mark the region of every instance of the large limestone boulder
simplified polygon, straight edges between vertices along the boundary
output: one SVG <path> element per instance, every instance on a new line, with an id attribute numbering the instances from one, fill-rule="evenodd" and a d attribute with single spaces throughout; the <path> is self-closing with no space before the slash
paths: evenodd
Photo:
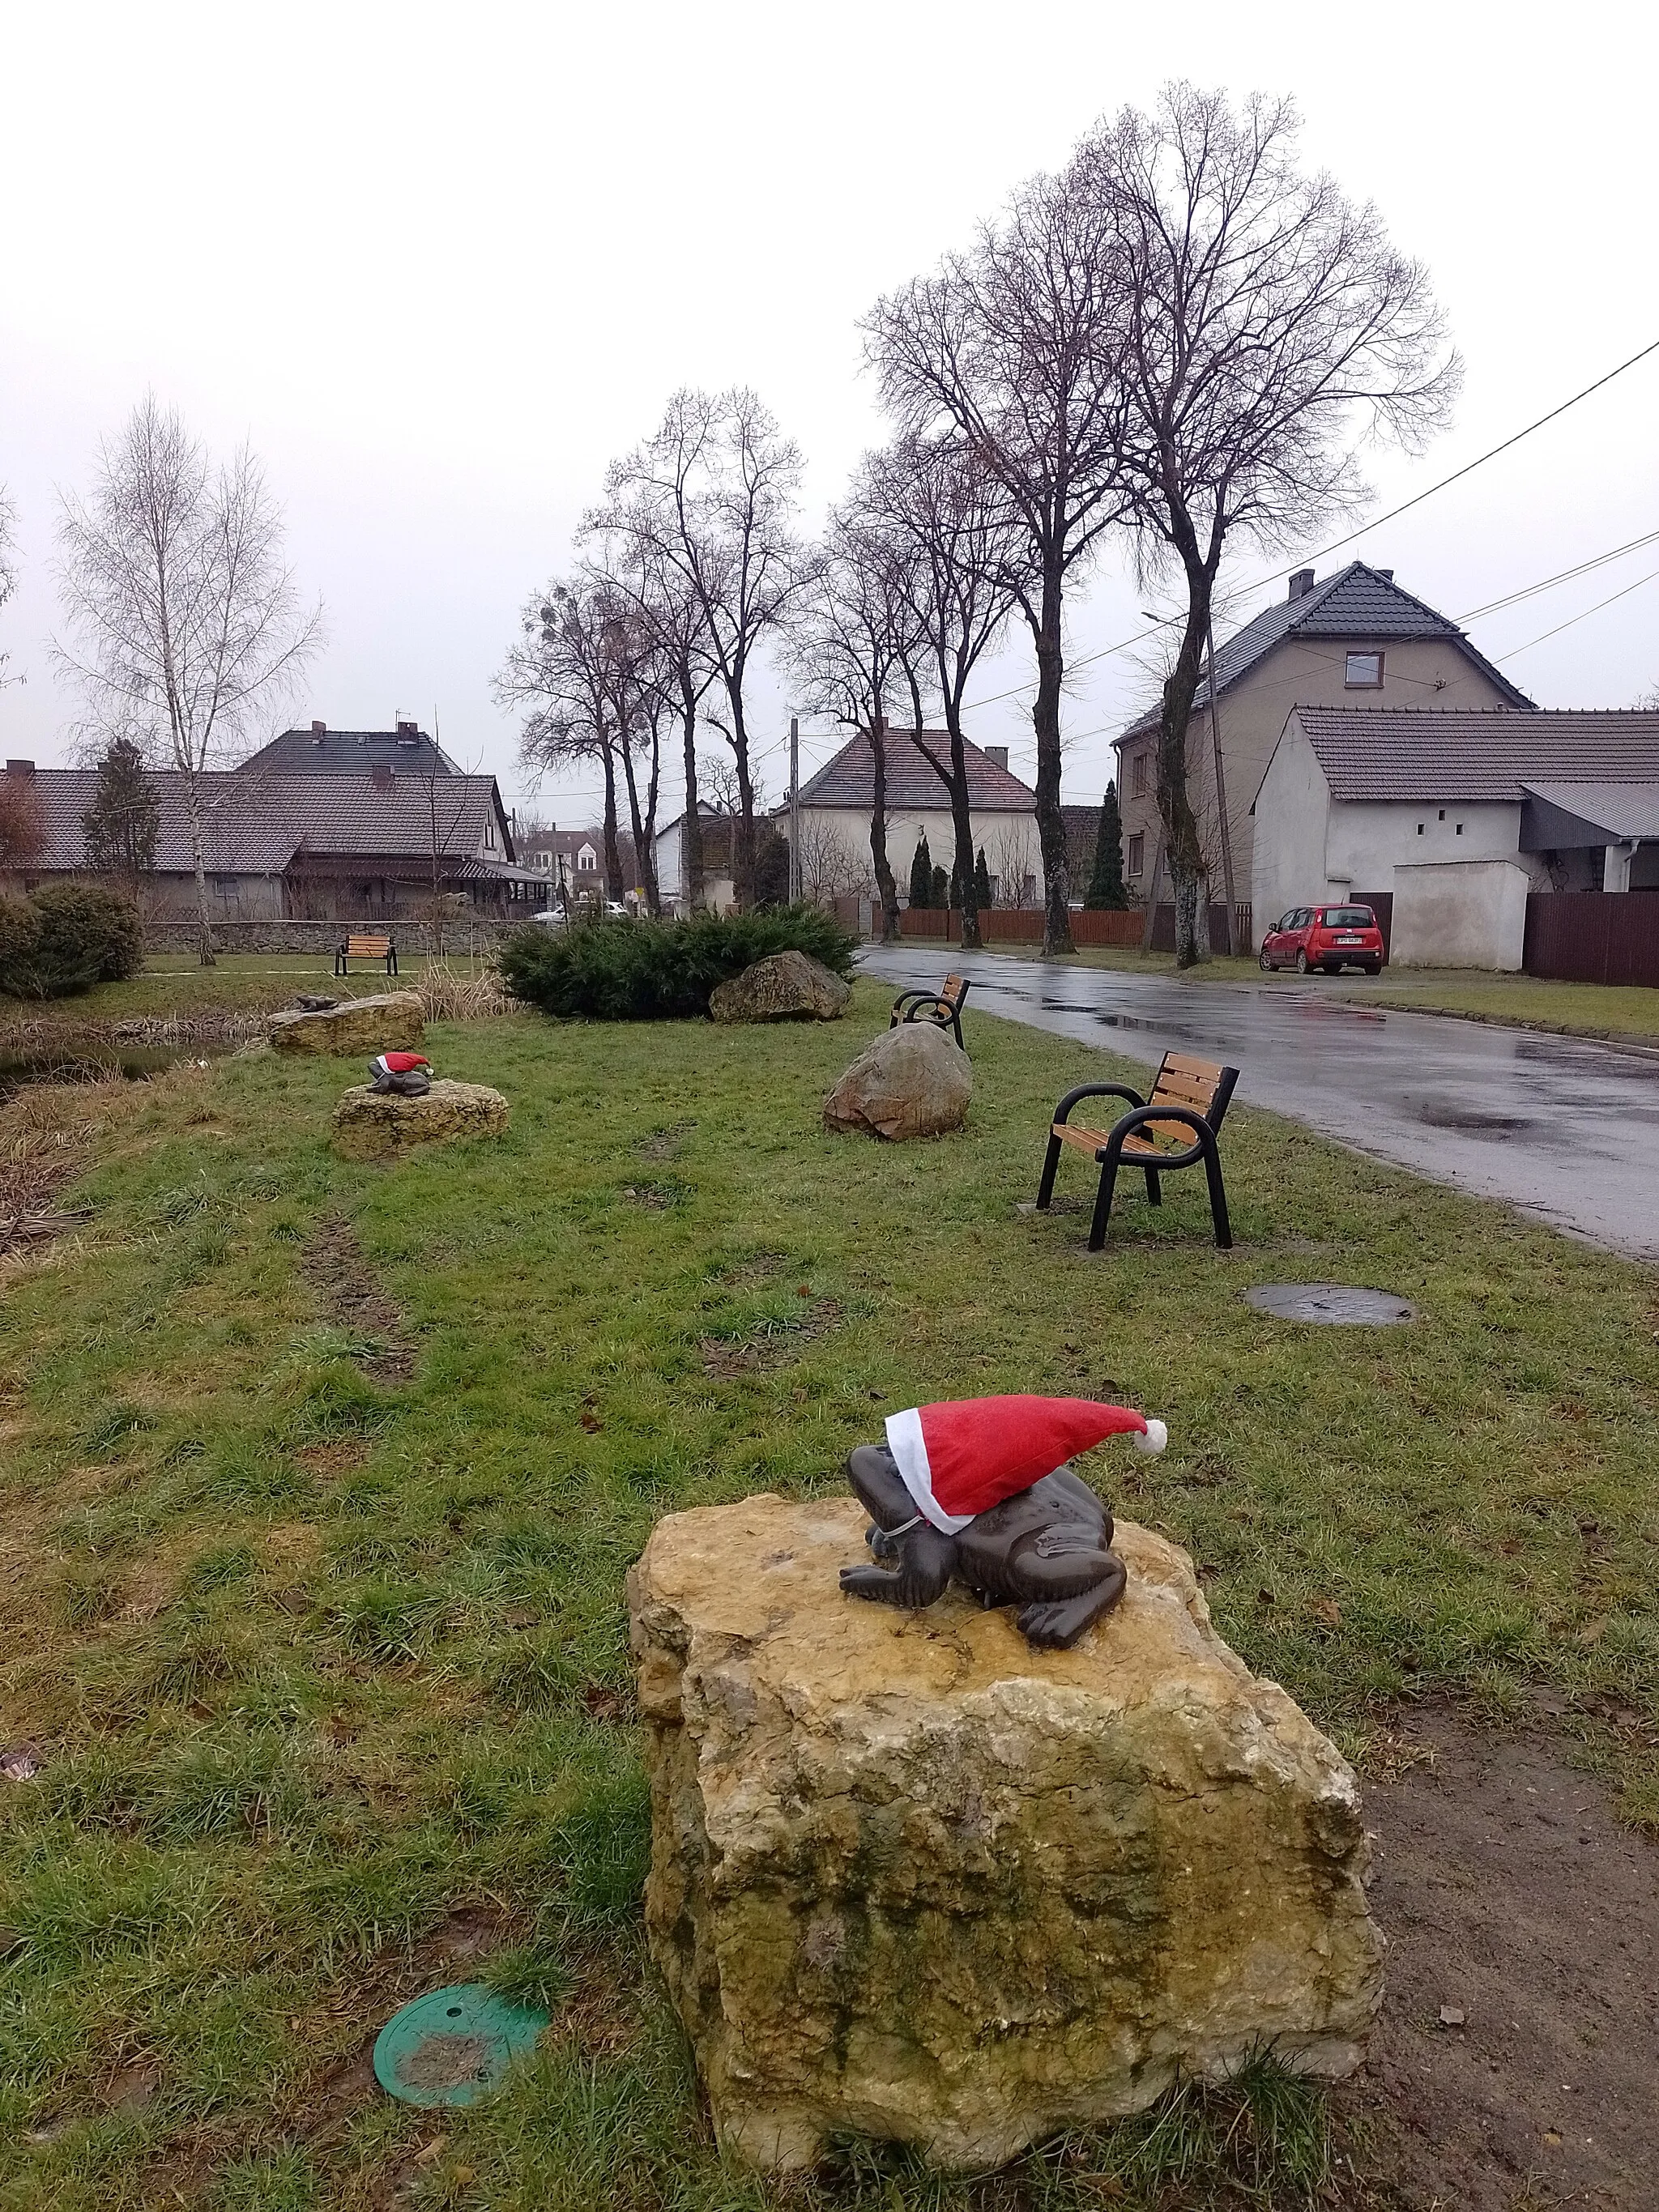
<path id="1" fill-rule="evenodd" d="M 423 1009 L 419 993 L 410 990 L 348 1000 L 324 1011 L 284 1010 L 270 1018 L 269 1041 L 276 1050 L 287 1053 L 372 1057 L 385 1051 L 412 1049 L 419 1045 L 423 1036 Z"/>
<path id="2" fill-rule="evenodd" d="M 368 1085 L 355 1086 L 343 1094 L 333 1115 L 333 1141 L 336 1151 L 346 1159 L 386 1161 L 425 1144 L 499 1133 L 507 1126 L 509 1107 L 502 1094 L 490 1087 L 441 1079 L 422 1097 L 377 1093 Z"/>
<path id="3" fill-rule="evenodd" d="M 993 2166 L 1054 2132 L 1144 2107 L 1182 2073 L 1216 2080 L 1264 2045 L 1305 2073 L 1340 2077 L 1358 2064 L 1380 1995 L 1380 1946 L 1361 1887 L 1367 1850 L 1354 1774 L 1281 1688 L 1254 1676 L 1215 1633 L 1188 1556 L 1145 1528 L 1117 1523 L 1129 1584 L 1120 1606 L 1070 1652 L 1034 1652 L 1004 1611 L 982 1611 L 957 1591 L 915 1615 L 841 1595 L 838 1568 L 865 1559 L 862 1511 L 852 1498 L 801 1504 L 768 1496 L 665 1518 L 629 1580 L 653 1792 L 653 1859 L 646 1899 L 652 1949 L 692 2039 L 722 2141 L 761 2167 L 807 2166 L 834 2130 L 904 2139 L 956 2168 Z"/>
<path id="4" fill-rule="evenodd" d="M 952 1038 L 933 1024 L 919 1022 L 895 1026 L 874 1039 L 846 1070 L 827 1098 L 823 1113 L 826 1125 L 834 1129 L 860 1130 L 894 1140 L 934 1135 L 960 1127 L 966 1117 L 973 1085 L 971 1062 Z"/>
<path id="5" fill-rule="evenodd" d="M 724 1024 L 760 1023 L 783 1019 L 834 1020 L 842 1016 L 852 996 L 850 986 L 809 954 L 792 949 L 763 958 L 711 992 L 710 1013 L 715 1022 Z"/>

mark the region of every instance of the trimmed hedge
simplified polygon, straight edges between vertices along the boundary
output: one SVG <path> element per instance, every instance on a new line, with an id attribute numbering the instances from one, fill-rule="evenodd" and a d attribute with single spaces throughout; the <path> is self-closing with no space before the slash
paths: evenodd
<path id="1" fill-rule="evenodd" d="M 0 994 L 23 999 L 50 999 L 77 994 L 100 982 L 118 981 L 136 974 L 143 963 L 143 930 L 138 911 L 132 900 L 101 886 L 66 882 L 46 886 L 23 900 L 0 899 Z"/>
<path id="2" fill-rule="evenodd" d="M 804 904 L 723 917 L 705 915 L 661 922 L 605 920 L 556 930 L 531 924 L 507 936 L 498 956 L 507 988 L 515 997 L 556 1017 L 620 1020 L 684 1018 L 707 1015 L 711 991 L 763 957 L 785 950 L 800 950 L 843 977 L 851 974 L 855 940 L 821 908 Z"/>

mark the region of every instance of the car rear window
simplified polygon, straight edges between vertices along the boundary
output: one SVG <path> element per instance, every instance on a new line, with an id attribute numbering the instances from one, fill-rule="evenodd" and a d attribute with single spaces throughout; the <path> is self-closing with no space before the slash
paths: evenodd
<path id="1" fill-rule="evenodd" d="M 1323 915 L 1324 926 L 1333 928 L 1370 928 L 1375 927 L 1373 912 L 1367 907 L 1353 906 L 1325 909 Z"/>

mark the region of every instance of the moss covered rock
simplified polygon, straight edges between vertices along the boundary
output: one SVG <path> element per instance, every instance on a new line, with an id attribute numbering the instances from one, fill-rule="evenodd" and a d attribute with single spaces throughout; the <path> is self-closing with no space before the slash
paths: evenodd
<path id="1" fill-rule="evenodd" d="M 1033 1651 L 1006 1611 L 982 1611 L 958 1591 L 914 1616 L 840 1595 L 837 1569 L 865 1558 L 863 1512 L 853 1498 L 799 1504 L 763 1497 L 665 1518 L 629 1578 L 630 1611 L 652 1773 L 653 1841 L 647 1901 L 651 1947 L 693 2042 L 722 2142 L 761 2167 L 805 2167 L 836 2130 L 904 2139 L 953 2167 L 990 2167 L 1054 2132 L 1146 2106 L 1181 2073 L 1217 2079 L 1264 2045 L 1304 2072 L 1339 2077 L 1358 2064 L 1380 1995 L 1380 1948 L 1361 1887 L 1367 1850 L 1354 1774 L 1279 1687 L 1255 1677 L 1215 1633 L 1188 1556 L 1151 1532 L 1119 1522 L 1115 1545 L 1130 1571 L 1124 1601 L 1071 1652 Z"/>
<path id="2" fill-rule="evenodd" d="M 386 1051 L 414 1049 L 423 1036 L 423 1005 L 418 992 L 408 990 L 345 1000 L 325 1011 L 285 1010 L 270 1017 L 268 1031 L 270 1044 L 282 1053 L 371 1057 Z"/>

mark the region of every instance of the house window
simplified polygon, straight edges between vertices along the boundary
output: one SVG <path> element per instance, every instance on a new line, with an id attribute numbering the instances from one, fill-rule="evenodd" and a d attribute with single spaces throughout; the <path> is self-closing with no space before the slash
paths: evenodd
<path id="1" fill-rule="evenodd" d="M 1132 878 L 1138 878 L 1143 873 L 1145 838 L 1143 834 L 1137 833 L 1130 836 L 1127 841 L 1127 874 Z"/>
<path id="2" fill-rule="evenodd" d="M 496 837 L 493 823 L 487 823 L 485 830 L 485 842 L 488 848 L 494 849 L 496 845 Z"/>
<path id="3" fill-rule="evenodd" d="M 1382 653 L 1351 652 L 1345 656 L 1345 687 L 1350 689 L 1381 689 L 1383 683 L 1383 656 Z"/>
<path id="4" fill-rule="evenodd" d="M 1146 796 L 1148 756 L 1146 752 L 1141 751 L 1133 757 L 1131 767 L 1131 795 L 1136 799 Z"/>
<path id="5" fill-rule="evenodd" d="M 594 872 L 596 868 L 596 854 L 593 848 L 585 845 L 580 851 L 578 857 L 578 867 L 580 872 Z"/>

